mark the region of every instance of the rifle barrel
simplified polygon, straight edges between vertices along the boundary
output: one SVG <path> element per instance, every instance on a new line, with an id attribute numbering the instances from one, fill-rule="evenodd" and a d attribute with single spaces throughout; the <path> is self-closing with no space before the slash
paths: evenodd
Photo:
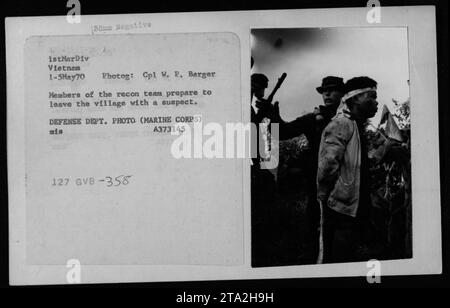
<path id="1" fill-rule="evenodd" d="M 277 91 L 281 86 L 281 85 L 284 81 L 287 76 L 288 75 L 284 72 L 278 80 L 277 83 L 271 93 L 268 97 L 267 101 L 272 102 L 273 98 L 275 95 Z"/>

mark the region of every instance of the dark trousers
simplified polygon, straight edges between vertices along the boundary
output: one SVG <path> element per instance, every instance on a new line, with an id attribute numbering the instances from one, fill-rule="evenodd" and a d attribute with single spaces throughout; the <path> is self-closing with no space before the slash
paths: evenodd
<path id="1" fill-rule="evenodd" d="M 367 226 L 366 215 L 357 215 L 357 217 L 353 217 L 343 214 L 337 212 L 327 206 L 323 206 L 323 263 L 329 263 L 352 262 L 361 261 L 358 257 L 357 250 L 363 242 L 365 230 Z"/>
<path id="2" fill-rule="evenodd" d="M 275 190 L 275 180 L 273 174 L 268 170 L 261 169 L 254 167 L 251 171 L 252 178 L 251 179 L 251 245 L 252 265 L 253 267 L 264 266 L 268 266 L 273 255 L 272 249 L 271 238 L 274 232 L 273 229 L 272 222 L 274 218 L 272 214 L 273 210 Z"/>
<path id="3" fill-rule="evenodd" d="M 315 263 L 319 252 L 320 220 L 320 206 L 317 200 L 311 196 L 308 200 L 305 213 L 306 215 L 307 228 L 306 241 L 302 257 L 301 263 L 304 264 Z"/>

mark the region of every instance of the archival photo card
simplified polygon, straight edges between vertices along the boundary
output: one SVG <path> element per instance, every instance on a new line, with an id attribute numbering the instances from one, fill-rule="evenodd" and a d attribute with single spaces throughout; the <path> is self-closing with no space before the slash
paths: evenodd
<path id="1" fill-rule="evenodd" d="M 31 17 L 6 18 L 7 108 L 10 285 L 232 280 L 439 274 L 442 270 L 435 12 L 433 7 L 362 7 L 358 8 L 102 15 Z"/>

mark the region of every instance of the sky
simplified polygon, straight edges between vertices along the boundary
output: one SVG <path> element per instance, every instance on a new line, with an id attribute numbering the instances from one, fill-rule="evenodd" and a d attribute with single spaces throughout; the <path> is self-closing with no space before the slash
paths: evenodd
<path id="1" fill-rule="evenodd" d="M 287 77 L 275 96 L 274 101 L 280 101 L 280 112 L 283 119 L 289 121 L 313 110 L 315 106 L 323 104 L 321 96 L 315 88 L 320 85 L 323 77 L 331 75 L 343 77 L 345 81 L 353 77 L 362 76 L 370 77 L 378 82 L 378 113 L 371 121 L 376 127 L 380 119 L 383 103 L 394 113 L 392 98 L 402 102 L 409 98 L 409 77 L 407 27 L 369 27 L 351 28 L 341 27 L 337 28 L 268 29 L 252 29 L 252 56 L 255 62 L 251 73 L 264 73 L 269 79 L 269 85 L 266 91 L 266 96 L 270 94 L 278 79 L 283 72 L 287 72 Z"/>

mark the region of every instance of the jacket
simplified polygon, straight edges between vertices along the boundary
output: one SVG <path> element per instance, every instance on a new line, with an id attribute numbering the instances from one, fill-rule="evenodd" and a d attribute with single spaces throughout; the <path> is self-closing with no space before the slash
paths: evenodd
<path id="1" fill-rule="evenodd" d="M 317 199 L 339 213 L 355 217 L 358 210 L 360 195 L 361 142 L 356 121 L 350 119 L 348 115 L 344 113 L 338 113 L 336 117 L 327 125 L 323 132 L 319 149 L 317 179 Z"/>

